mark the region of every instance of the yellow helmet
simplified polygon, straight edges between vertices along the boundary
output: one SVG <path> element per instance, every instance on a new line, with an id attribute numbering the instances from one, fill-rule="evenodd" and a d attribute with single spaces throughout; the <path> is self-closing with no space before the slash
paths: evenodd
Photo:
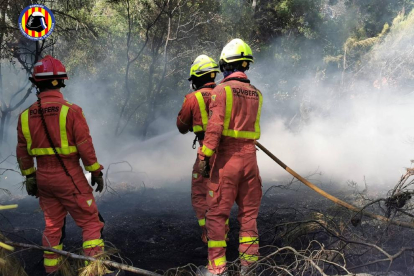
<path id="1" fill-rule="evenodd" d="M 223 48 L 223 49 L 221 53 L 220 60 L 220 64 L 225 63 L 232 63 L 238 61 L 246 61 L 253 62 L 253 56 L 252 51 L 248 44 L 247 44 L 242 40 L 237 38 L 232 40 Z"/>
<path id="2" fill-rule="evenodd" d="M 194 61 L 191 66 L 190 73 L 190 78 L 187 80 L 191 80 L 194 77 L 200 77 L 208 73 L 220 72 L 218 64 L 211 58 L 206 55 L 199 55 Z"/>

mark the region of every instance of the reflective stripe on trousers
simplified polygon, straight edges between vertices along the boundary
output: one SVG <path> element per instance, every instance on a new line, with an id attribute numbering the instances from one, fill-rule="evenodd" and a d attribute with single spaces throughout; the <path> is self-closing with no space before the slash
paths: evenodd
<path id="1" fill-rule="evenodd" d="M 56 271 L 58 269 L 57 267 L 62 260 L 62 257 L 56 253 L 49 251 L 44 251 L 44 266 L 45 266 L 48 273 Z M 63 244 L 59 244 L 59 245 L 51 247 L 54 249 L 63 250 Z"/>
<path id="2" fill-rule="evenodd" d="M 259 255 L 259 237 L 251 236 L 242 236 L 240 237 L 239 238 L 239 255 L 240 261 L 242 265 L 249 265 L 250 263 L 258 261 Z"/>

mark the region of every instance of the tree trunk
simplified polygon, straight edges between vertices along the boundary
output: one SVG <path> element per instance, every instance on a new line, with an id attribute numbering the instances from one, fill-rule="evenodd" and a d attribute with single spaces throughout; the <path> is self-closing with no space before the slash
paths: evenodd
<path id="1" fill-rule="evenodd" d="M 3 141 L 5 117 L 5 113 L 2 109 L 6 110 L 7 108 L 4 97 L 3 89 L 2 74 L 2 65 L 0 62 L 0 110 L 1 114 L 0 129 L 0 148 L 1 148 Z M 3 45 L 5 30 L 5 26 L 6 8 L 8 5 L 8 0 L 6 0 L 3 4 L 3 8 L 1 13 L 0 32 L 0 56 L 2 56 L 1 50 L 2 50 L 1 46 Z"/>
<path id="2" fill-rule="evenodd" d="M 4 129 L 3 142 L 6 143 L 8 142 L 9 135 L 7 135 L 9 130 L 10 130 L 10 124 L 11 114 L 12 116 L 11 112 L 7 112 L 5 118 L 6 116 L 5 120 Z"/>
<path id="3" fill-rule="evenodd" d="M 148 100 L 148 112 L 147 112 L 143 126 L 142 133 L 143 138 L 146 139 L 148 133 L 148 129 L 150 124 L 153 119 L 153 110 L 155 98 L 152 94 L 153 88 L 153 79 L 154 71 L 156 60 L 155 54 L 152 55 L 152 60 L 151 64 L 149 68 L 149 81 L 147 98 Z"/>
<path id="4" fill-rule="evenodd" d="M 145 140 L 148 133 L 148 129 L 150 124 L 154 119 L 156 114 L 155 109 L 156 103 L 162 88 L 165 79 L 167 67 L 167 63 L 168 61 L 167 57 L 168 46 L 170 38 L 171 28 L 172 14 L 169 14 L 168 23 L 167 35 L 164 46 L 164 57 L 163 61 L 164 63 L 162 75 L 160 80 L 159 80 L 154 92 L 150 96 L 149 107 L 149 111 L 146 118 L 144 125 L 143 132 L 143 136 Z M 153 80 L 152 76 L 156 59 L 153 54 L 153 61 L 151 65 L 152 67 L 150 70 L 151 83 L 150 88 L 152 92 L 152 84 Z M 156 53 L 157 53 L 161 45 L 158 45 Z"/>
<path id="5" fill-rule="evenodd" d="M 5 30 L 5 26 L 6 8 L 8 4 L 8 0 L 6 0 L 4 4 L 3 9 L 1 13 L 0 33 L 0 56 L 2 56 L 1 50 L 2 50 L 1 46 L 3 45 Z M 0 62 L 0 109 L 1 107 L 1 103 L 3 103 L 4 105 L 3 92 L 2 73 L 2 65 Z"/>
<path id="6" fill-rule="evenodd" d="M 2 146 L 3 142 L 5 126 L 6 119 L 8 111 L 7 108 L 5 111 L 1 110 L 0 109 L 1 114 L 0 123 L 0 147 Z"/>

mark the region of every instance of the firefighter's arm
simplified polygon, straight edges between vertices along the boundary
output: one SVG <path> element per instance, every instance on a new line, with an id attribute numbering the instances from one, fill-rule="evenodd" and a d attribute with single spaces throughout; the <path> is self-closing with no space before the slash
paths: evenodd
<path id="1" fill-rule="evenodd" d="M 32 156 L 28 153 L 27 146 L 27 142 L 24 136 L 22 131 L 21 120 L 20 115 L 19 117 L 17 129 L 18 143 L 16 149 L 16 154 L 19 167 L 23 176 L 31 175 L 31 174 L 35 173 L 36 170 L 34 166 L 34 161 Z"/>
<path id="2" fill-rule="evenodd" d="M 85 118 L 81 109 L 77 111 L 73 111 L 74 118 L 73 131 L 76 147 L 84 165 L 85 169 L 90 172 L 94 175 L 99 175 L 102 169 L 103 171 L 103 166 L 98 163 L 91 135 Z"/>
<path id="3" fill-rule="evenodd" d="M 188 98 L 188 96 L 186 96 L 183 103 L 182 107 L 177 117 L 177 122 L 176 124 L 178 129 L 180 133 L 185 134 L 189 131 L 192 131 L 192 123 L 193 119 L 191 107 L 191 98 Z"/>
<path id="4" fill-rule="evenodd" d="M 208 157 L 212 156 L 219 145 L 223 129 L 226 107 L 226 94 L 223 88 L 218 87 L 213 90 L 211 98 L 209 115 L 209 119 L 202 148 L 199 151 L 201 159 L 204 156 Z"/>

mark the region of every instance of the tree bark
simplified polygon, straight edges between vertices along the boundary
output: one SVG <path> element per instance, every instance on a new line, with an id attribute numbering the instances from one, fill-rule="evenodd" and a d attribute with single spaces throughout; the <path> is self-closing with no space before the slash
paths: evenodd
<path id="1" fill-rule="evenodd" d="M 7 108 L 6 110 L 0 110 L 1 115 L 0 122 L 0 147 L 2 146 L 3 142 L 4 132 L 5 126 L 6 116 L 8 112 Z"/>
<path id="2" fill-rule="evenodd" d="M 159 80 L 155 90 L 151 95 L 149 95 L 150 99 L 149 104 L 149 111 L 144 124 L 143 136 L 145 140 L 148 133 L 148 129 L 151 122 L 150 120 L 154 121 L 153 120 L 155 116 L 155 107 L 158 96 L 162 88 L 165 79 L 168 59 L 167 60 L 167 55 L 169 40 L 170 40 L 171 28 L 172 14 L 168 14 L 168 22 L 167 35 L 164 46 L 164 65 L 162 75 L 160 80 Z M 150 85 L 152 91 L 152 86 L 153 78 L 152 76 L 154 68 L 153 66 L 152 71 L 150 76 L 151 80 Z M 156 60 L 154 58 L 154 54 L 153 57 L 153 62 L 150 66 L 155 65 Z M 157 47 L 157 49 L 156 54 L 158 51 L 159 47 Z M 168 3 L 169 5 L 169 0 Z"/>
<path id="3" fill-rule="evenodd" d="M 2 65 L 0 62 L 0 111 L 1 115 L 0 130 L 0 147 L 2 146 L 4 134 L 4 128 L 5 118 L 4 109 L 8 109 L 7 108 L 4 97 L 2 77 Z M 0 57 L 2 56 L 1 49 L 2 49 L 2 45 L 4 40 L 5 28 L 6 9 L 8 5 L 8 0 L 6 0 L 3 4 L 3 8 L 1 13 L 0 32 Z"/>
<path id="4" fill-rule="evenodd" d="M 125 88 L 127 93 L 126 98 L 122 106 L 119 118 L 116 127 L 115 132 L 115 136 L 121 135 L 123 131 L 126 127 L 129 121 L 129 118 L 122 129 L 121 127 L 122 119 L 124 115 L 126 107 L 130 99 L 131 95 L 129 84 L 129 75 L 130 67 L 141 55 L 147 44 L 149 40 L 149 32 L 152 28 L 158 21 L 164 11 L 161 8 L 161 10 L 153 21 L 148 24 L 145 33 L 145 40 L 137 55 L 131 59 L 130 56 L 130 50 L 132 35 L 132 22 L 130 10 L 130 5 L 129 0 L 127 0 L 127 11 L 128 23 L 127 46 L 127 50 L 126 54 L 127 58 L 127 62 L 125 78 Z"/>

